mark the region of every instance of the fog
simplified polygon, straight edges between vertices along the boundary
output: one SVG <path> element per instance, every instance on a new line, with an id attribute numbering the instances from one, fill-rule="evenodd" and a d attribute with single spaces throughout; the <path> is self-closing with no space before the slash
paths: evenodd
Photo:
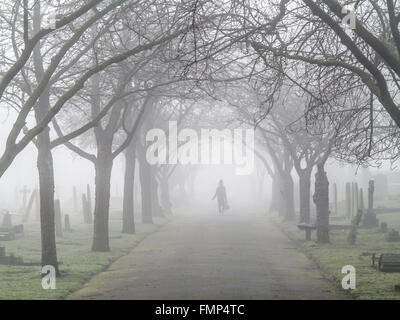
<path id="1" fill-rule="evenodd" d="M 400 137 L 400 38 L 398 1 L 357 2 L 354 9 L 335 0 L 262 0 L 92 0 L 88 1 L 0 0 L 0 299 L 240 300 L 399 299 L 400 243 L 400 176 L 398 168 Z M 151 311 L 151 315 L 190 315 L 189 308 L 167 309 L 164 304 Z M 196 306 L 201 315 L 216 312 Z"/>

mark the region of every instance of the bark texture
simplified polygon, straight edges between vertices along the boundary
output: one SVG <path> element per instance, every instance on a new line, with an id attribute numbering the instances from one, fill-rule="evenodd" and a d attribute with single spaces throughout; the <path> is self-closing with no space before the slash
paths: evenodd
<path id="1" fill-rule="evenodd" d="M 315 193 L 313 199 L 316 206 L 317 216 L 316 226 L 317 228 L 317 242 L 322 243 L 330 243 L 329 234 L 329 183 L 327 177 L 323 164 L 318 164 L 318 169 L 315 175 Z"/>

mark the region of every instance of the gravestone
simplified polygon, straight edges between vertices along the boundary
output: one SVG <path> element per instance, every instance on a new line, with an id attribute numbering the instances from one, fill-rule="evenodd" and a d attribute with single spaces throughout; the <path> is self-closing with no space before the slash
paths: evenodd
<path id="1" fill-rule="evenodd" d="M 358 199 L 359 201 L 358 196 L 359 198 L 358 191 L 358 183 L 355 182 L 354 185 L 354 200 L 353 217 L 355 217 L 358 213 L 359 208 L 358 203 Z"/>
<path id="2" fill-rule="evenodd" d="M 64 225 L 65 229 L 63 229 L 67 232 L 71 232 L 72 231 L 70 223 L 69 215 L 67 213 L 64 217 Z"/>
<path id="3" fill-rule="evenodd" d="M 30 264 L 25 264 L 22 257 L 18 257 L 16 256 L 12 253 L 8 256 L 7 257 L 5 249 L 4 247 L 0 247 L 0 264 L 5 265 L 32 265 Z"/>
<path id="4" fill-rule="evenodd" d="M 363 227 L 367 228 L 371 228 L 378 227 L 379 225 L 379 221 L 376 217 L 376 214 L 372 213 L 366 213 L 364 216 L 363 223 Z"/>
<path id="5" fill-rule="evenodd" d="M 56 235 L 57 237 L 61 237 L 63 236 L 62 229 L 62 218 L 61 211 L 60 200 L 55 200 L 54 206 L 55 214 L 55 227 Z"/>
<path id="6" fill-rule="evenodd" d="M 350 210 L 350 218 L 352 219 L 354 215 L 354 182 L 351 182 L 350 187 L 350 195 L 351 199 Z"/>
<path id="7" fill-rule="evenodd" d="M 364 216 L 363 225 L 364 227 L 369 228 L 377 227 L 379 226 L 379 222 L 373 209 L 374 195 L 374 181 L 370 179 L 369 183 L 368 192 L 368 207 L 367 212 Z"/>
<path id="8" fill-rule="evenodd" d="M 388 228 L 387 223 L 383 222 L 380 224 L 380 229 L 379 231 L 383 233 L 387 233 L 388 232 Z"/>
<path id="9" fill-rule="evenodd" d="M 363 214 L 365 209 L 364 206 L 364 201 L 363 192 L 363 188 L 360 188 L 359 195 L 359 211 L 360 209 Z"/>
<path id="10" fill-rule="evenodd" d="M 12 218 L 11 214 L 9 214 L 8 212 L 4 214 L 2 225 L 2 228 L 10 228 L 11 230 L 12 226 Z"/>
<path id="11" fill-rule="evenodd" d="M 350 183 L 346 183 L 346 214 L 347 218 L 350 218 L 351 214 L 351 192 Z"/>
<path id="12" fill-rule="evenodd" d="M 394 229 L 391 229 L 388 233 L 386 239 L 387 241 L 391 241 L 395 242 L 400 241 L 400 236 L 398 231 Z"/>
<path id="13" fill-rule="evenodd" d="M 368 213 L 372 213 L 373 212 L 373 208 L 374 190 L 374 180 L 370 180 L 369 182 L 368 191 Z"/>
<path id="14" fill-rule="evenodd" d="M 5 241 L 10 241 L 14 240 L 18 237 L 21 237 L 23 234 L 24 230 L 24 226 L 21 224 L 10 228 L 9 227 L 5 228 L 1 227 L 0 230 L 0 240 Z"/>

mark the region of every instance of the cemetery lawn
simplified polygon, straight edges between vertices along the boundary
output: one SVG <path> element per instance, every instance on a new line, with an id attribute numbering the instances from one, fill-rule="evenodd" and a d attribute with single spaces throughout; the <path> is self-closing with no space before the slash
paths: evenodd
<path id="1" fill-rule="evenodd" d="M 400 273 L 386 273 L 378 271 L 372 267 L 372 253 L 400 253 L 400 242 L 387 242 L 385 239 L 385 234 L 379 232 L 378 228 L 372 229 L 359 229 L 357 237 L 356 245 L 352 246 L 348 245 L 346 240 L 349 230 L 332 230 L 330 233 L 331 244 L 318 244 L 315 242 L 316 236 L 316 232 L 312 231 L 312 241 L 304 242 L 305 232 L 298 230 L 297 225 L 282 223 L 281 228 L 288 236 L 298 244 L 298 248 L 317 264 L 326 278 L 334 283 L 337 287 L 341 288 L 341 281 L 344 276 L 341 272 L 343 266 L 348 265 L 354 266 L 356 270 L 356 290 L 349 290 L 350 295 L 356 299 L 395 299 L 400 300 L 400 293 L 394 290 L 394 284 L 400 284 Z M 400 212 L 395 213 L 379 214 L 377 216 L 379 222 L 387 222 L 389 229 L 393 228 L 400 231 Z M 336 220 L 330 223 L 334 224 L 349 224 L 349 221 L 343 220 Z"/>
<path id="2" fill-rule="evenodd" d="M 0 265 L 0 299 L 62 299 L 73 292 L 79 289 L 91 278 L 96 274 L 104 270 L 113 262 L 122 256 L 127 254 L 135 247 L 148 235 L 155 232 L 167 222 L 168 218 L 154 218 L 154 225 L 136 224 L 136 235 L 121 234 L 121 220 L 110 220 L 110 245 L 111 251 L 106 253 L 96 252 L 91 252 L 92 233 L 93 225 L 83 225 L 81 221 L 71 221 L 73 233 L 64 233 L 63 238 L 57 238 L 57 249 L 61 277 L 56 278 L 56 290 L 43 290 L 41 283 L 41 266 L 10 266 Z M 16 256 L 22 256 L 25 262 L 31 262 L 40 263 L 41 255 L 39 225 L 35 224 L 25 225 L 25 236 L 13 241 L 0 241 L 0 246 L 6 247 L 6 255 L 12 253 Z"/>

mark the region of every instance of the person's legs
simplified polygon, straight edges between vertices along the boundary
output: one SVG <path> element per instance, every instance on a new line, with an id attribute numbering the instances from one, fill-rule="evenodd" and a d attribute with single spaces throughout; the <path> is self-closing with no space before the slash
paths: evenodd
<path id="1" fill-rule="evenodd" d="M 222 202 L 218 202 L 218 204 L 219 214 L 222 215 L 224 208 L 224 206 Z"/>

